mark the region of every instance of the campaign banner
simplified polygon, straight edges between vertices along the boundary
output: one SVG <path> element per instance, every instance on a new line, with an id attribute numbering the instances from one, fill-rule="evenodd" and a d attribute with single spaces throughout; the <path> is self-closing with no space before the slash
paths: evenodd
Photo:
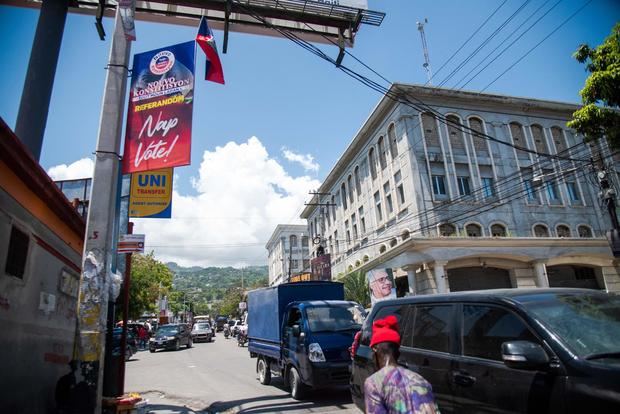
<path id="1" fill-rule="evenodd" d="M 162 170 L 133 173 L 131 177 L 131 182 L 129 202 L 129 217 L 144 218 L 171 218 L 172 194 L 173 168 L 160 169 Z"/>
<path id="2" fill-rule="evenodd" d="M 311 260 L 311 268 L 312 280 L 331 281 L 331 254 L 324 254 L 312 259 Z"/>
<path id="3" fill-rule="evenodd" d="M 195 42 L 191 41 L 134 55 L 123 160 L 123 173 L 131 173 L 187 165 L 191 163 L 191 137 L 195 60 Z"/>
<path id="4" fill-rule="evenodd" d="M 367 272 L 367 280 L 368 280 L 371 299 L 373 306 L 376 302 L 388 299 L 392 299 L 396 298 L 396 292 L 393 274 L 391 267 L 386 269 L 376 269 Z"/>

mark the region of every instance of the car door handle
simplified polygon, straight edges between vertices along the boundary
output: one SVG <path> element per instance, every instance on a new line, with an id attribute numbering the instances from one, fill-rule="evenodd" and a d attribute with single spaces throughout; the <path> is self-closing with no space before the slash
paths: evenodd
<path id="1" fill-rule="evenodd" d="M 465 372 L 459 371 L 452 373 L 452 377 L 453 379 L 456 384 L 465 387 L 469 387 L 474 385 L 476 381 L 476 378 L 472 376 Z"/>

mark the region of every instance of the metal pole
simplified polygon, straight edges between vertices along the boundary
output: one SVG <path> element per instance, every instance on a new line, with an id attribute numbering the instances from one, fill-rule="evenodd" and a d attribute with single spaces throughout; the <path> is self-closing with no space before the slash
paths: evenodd
<path id="1" fill-rule="evenodd" d="M 103 335 L 106 323 L 111 266 L 114 249 L 114 225 L 119 168 L 119 156 L 128 71 L 128 65 L 131 44 L 125 37 L 118 7 L 117 7 L 114 33 L 109 58 L 98 137 L 94 172 L 87 223 L 78 311 L 78 317 L 80 340 L 78 348 L 81 365 L 78 381 L 84 381 L 87 386 L 87 404 L 80 408 L 80 412 L 96 414 L 101 412 L 102 399 L 103 369 L 101 369 L 105 346 L 105 335 Z"/>
<path id="2" fill-rule="evenodd" d="M 120 395 L 124 394 L 124 382 L 126 365 L 124 356 L 127 344 L 128 320 L 129 304 L 130 293 L 131 273 L 132 253 L 127 253 L 125 259 L 126 260 L 125 267 L 125 279 L 123 285 L 123 323 L 121 341 L 121 359 L 119 377 L 119 385 Z M 133 234 L 133 229 L 134 223 L 128 221 L 127 234 Z"/>
<path id="3" fill-rule="evenodd" d="M 41 7 L 23 90 L 15 129 L 15 133 L 30 151 L 34 159 L 38 161 L 40 157 L 55 75 L 68 9 L 69 0 L 43 0 Z"/>

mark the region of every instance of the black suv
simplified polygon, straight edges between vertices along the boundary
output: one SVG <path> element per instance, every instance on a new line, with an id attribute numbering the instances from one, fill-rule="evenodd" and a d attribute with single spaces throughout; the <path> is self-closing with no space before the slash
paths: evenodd
<path id="1" fill-rule="evenodd" d="M 179 350 L 181 346 L 187 346 L 187 348 L 191 348 L 193 344 L 191 334 L 190 326 L 186 324 L 168 324 L 164 325 L 161 325 L 157 330 L 154 336 L 149 341 L 149 351 L 154 352 L 158 349 L 168 349 Z"/>
<path id="2" fill-rule="evenodd" d="M 394 314 L 398 318 L 401 335 L 401 354 L 398 363 L 418 373 L 430 382 L 442 413 L 603 413 L 620 412 L 620 296 L 586 289 L 510 289 L 409 297 L 377 302 L 363 326 L 359 343 L 353 345 L 351 392 L 356 405 L 364 409 L 363 385 L 366 378 L 375 372 L 370 342 L 372 321 Z"/>

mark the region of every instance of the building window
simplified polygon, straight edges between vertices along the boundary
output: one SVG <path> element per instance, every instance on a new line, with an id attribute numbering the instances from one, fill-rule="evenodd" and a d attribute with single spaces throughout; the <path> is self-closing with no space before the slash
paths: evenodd
<path id="1" fill-rule="evenodd" d="M 401 206 L 405 204 L 405 198 L 404 187 L 402 181 L 402 176 L 400 170 L 395 173 L 394 178 L 395 181 L 398 200 L 399 205 L 401 205 Z"/>
<path id="2" fill-rule="evenodd" d="M 341 185 L 341 195 L 342 206 L 345 211 L 348 207 L 347 202 L 346 187 L 344 181 Z"/>
<path id="3" fill-rule="evenodd" d="M 569 227 L 565 225 L 558 225 L 556 228 L 556 230 L 558 237 L 567 238 L 571 237 L 571 231 Z"/>
<path id="4" fill-rule="evenodd" d="M 436 121 L 434 115 L 430 113 L 424 113 L 421 115 L 422 119 L 422 123 L 423 133 L 426 143 L 427 148 L 433 148 L 438 149 L 440 148 L 440 144 L 438 131 L 436 125 Z"/>
<path id="5" fill-rule="evenodd" d="M 336 205 L 335 196 L 332 196 L 331 199 L 331 203 L 332 217 L 335 224 L 336 222 Z"/>
<path id="6" fill-rule="evenodd" d="M 566 186 L 569 197 L 571 202 L 579 202 L 580 200 L 579 194 L 576 183 L 574 182 L 566 182 Z"/>
<path id="7" fill-rule="evenodd" d="M 534 233 L 535 237 L 549 237 L 549 232 L 548 228 L 544 225 L 539 224 L 534 227 Z"/>
<path id="8" fill-rule="evenodd" d="M 393 203 L 390 189 L 390 185 L 389 182 L 386 182 L 383 187 L 385 195 L 387 208 L 387 213 L 389 214 L 393 213 Z"/>
<path id="9" fill-rule="evenodd" d="M 471 194 L 470 186 L 469 181 L 469 177 L 457 177 L 458 186 L 459 190 L 459 194 L 462 196 L 466 196 Z"/>
<path id="10" fill-rule="evenodd" d="M 309 241 L 307 236 L 302 236 L 302 247 L 308 248 L 309 246 Z"/>
<path id="11" fill-rule="evenodd" d="M 503 225 L 499 224 L 493 224 L 491 227 L 491 233 L 493 237 L 506 237 L 506 229 Z"/>
<path id="12" fill-rule="evenodd" d="M 365 235 L 366 230 L 364 214 L 364 210 L 362 206 L 358 209 L 358 213 L 360 220 L 360 227 L 362 236 L 364 233 Z"/>
<path id="13" fill-rule="evenodd" d="M 580 225 L 578 228 L 578 233 L 580 238 L 591 238 L 594 236 L 590 227 L 585 225 Z"/>
<path id="14" fill-rule="evenodd" d="M 375 159 L 374 148 L 370 148 L 368 155 L 368 160 L 370 168 L 371 176 L 373 180 L 377 178 L 377 174 L 376 165 Z"/>
<path id="15" fill-rule="evenodd" d="M 295 235 L 291 235 L 290 238 L 290 247 L 292 248 L 296 248 L 297 246 L 297 237 Z"/>
<path id="16" fill-rule="evenodd" d="M 29 245 L 29 238 L 28 234 L 18 229 L 17 227 L 13 226 L 11 230 L 8 251 L 5 268 L 5 273 L 23 279 L 28 255 Z"/>
<path id="17" fill-rule="evenodd" d="M 445 187 L 444 176 L 442 175 L 433 175 L 432 177 L 433 189 L 433 193 L 436 195 L 446 195 L 446 191 Z"/>
<path id="18" fill-rule="evenodd" d="M 523 128 L 520 124 L 515 122 L 511 122 L 509 126 L 513 140 L 514 146 L 528 149 L 528 145 L 523 132 Z M 529 153 L 526 151 L 517 148 L 517 157 L 520 159 L 529 159 Z"/>
<path id="19" fill-rule="evenodd" d="M 374 194 L 374 198 L 376 207 L 376 214 L 377 222 L 379 223 L 383 220 L 383 216 L 381 204 L 381 199 L 380 194 L 378 191 Z"/>
<path id="20" fill-rule="evenodd" d="M 531 128 L 533 138 L 536 150 L 539 154 L 548 154 L 549 152 L 547 146 L 545 137 L 543 129 L 540 125 L 532 125 Z"/>
<path id="21" fill-rule="evenodd" d="M 356 166 L 354 172 L 355 187 L 357 192 L 358 197 L 362 196 L 361 195 L 361 183 L 359 173 L 359 168 L 360 167 Z"/>
<path id="22" fill-rule="evenodd" d="M 447 223 L 439 226 L 439 231 L 441 236 L 446 237 L 452 236 L 456 234 L 456 227 L 451 224 Z"/>
<path id="23" fill-rule="evenodd" d="M 334 245 L 335 253 L 338 253 L 339 251 L 339 246 L 338 233 L 336 230 L 334 233 Z"/>
<path id="24" fill-rule="evenodd" d="M 559 197 L 556 183 L 551 181 L 547 181 L 545 184 L 546 191 L 550 202 L 555 202 L 559 201 Z"/>
<path id="25" fill-rule="evenodd" d="M 379 162 L 380 166 L 382 170 L 386 168 L 387 164 L 386 156 L 386 152 L 383 135 L 381 136 L 378 141 Z"/>
<path id="26" fill-rule="evenodd" d="M 296 259 L 292 260 L 291 261 L 291 268 L 296 269 L 299 267 L 299 263 L 298 260 L 294 260 Z"/>
<path id="27" fill-rule="evenodd" d="M 567 148 L 563 134 L 562 129 L 558 127 L 552 127 L 551 130 L 552 139 L 553 139 L 556 149 L 557 154 L 564 153 L 567 149 Z"/>
<path id="28" fill-rule="evenodd" d="M 392 159 L 395 159 L 398 155 L 397 139 L 396 137 L 394 124 L 391 124 L 388 129 L 388 139 L 389 141 L 390 151 Z"/>
<path id="29" fill-rule="evenodd" d="M 529 203 L 534 203 L 538 201 L 538 196 L 532 180 L 528 179 L 524 181 L 524 183 L 527 195 L 527 199 Z"/>
<path id="30" fill-rule="evenodd" d="M 351 215 L 351 221 L 353 233 L 353 237 L 354 241 L 358 239 L 357 222 L 355 213 Z"/>
<path id="31" fill-rule="evenodd" d="M 476 132 L 472 133 L 475 152 L 479 155 L 487 156 L 488 152 L 486 140 L 483 136 L 484 134 L 483 120 L 474 117 L 469 119 L 470 128 Z"/>
<path id="32" fill-rule="evenodd" d="M 354 200 L 353 187 L 352 182 L 352 178 L 350 174 L 347 179 L 348 192 L 349 198 L 350 203 L 353 204 Z"/>
<path id="33" fill-rule="evenodd" d="M 490 198 L 495 196 L 495 193 L 494 182 L 493 178 L 483 177 L 482 180 L 483 197 L 486 198 Z"/>
<path id="34" fill-rule="evenodd" d="M 482 229 L 480 225 L 471 223 L 473 224 L 468 224 L 466 227 L 466 232 L 468 237 L 481 237 L 482 235 Z"/>

